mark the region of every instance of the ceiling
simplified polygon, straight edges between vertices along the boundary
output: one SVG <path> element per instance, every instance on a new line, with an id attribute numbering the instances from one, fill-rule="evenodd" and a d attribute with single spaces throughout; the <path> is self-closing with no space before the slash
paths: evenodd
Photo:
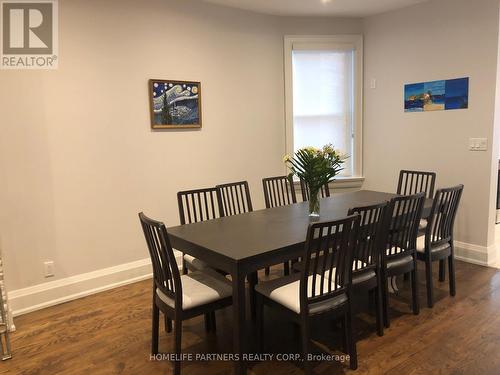
<path id="1" fill-rule="evenodd" d="M 424 2 L 429 0 L 203 0 L 203 1 L 226 6 L 267 14 L 287 16 L 334 16 L 357 17 L 363 17 L 381 13 L 405 7 Z"/>

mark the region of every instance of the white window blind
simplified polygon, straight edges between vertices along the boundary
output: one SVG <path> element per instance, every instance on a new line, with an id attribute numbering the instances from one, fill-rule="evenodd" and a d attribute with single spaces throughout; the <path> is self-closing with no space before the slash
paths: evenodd
<path id="1" fill-rule="evenodd" d="M 344 44 L 336 44 L 294 43 L 292 49 L 293 114 L 293 145 L 294 151 L 302 147 L 309 146 L 320 147 L 331 142 L 334 147 L 351 156 L 346 162 L 343 176 L 353 176 L 354 143 L 355 71 L 355 49 L 352 45 Z"/>

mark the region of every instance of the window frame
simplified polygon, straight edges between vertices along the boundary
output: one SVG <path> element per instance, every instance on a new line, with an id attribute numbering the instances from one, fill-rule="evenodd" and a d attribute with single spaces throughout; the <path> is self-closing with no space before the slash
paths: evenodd
<path id="1" fill-rule="evenodd" d="M 343 35 L 320 35 L 312 36 L 286 35 L 284 38 L 284 69 L 285 91 L 285 145 L 287 154 L 293 154 L 294 148 L 293 119 L 293 75 L 292 60 L 293 44 L 327 45 L 344 46 L 353 46 L 355 53 L 354 64 L 355 62 L 354 91 L 354 113 L 353 140 L 353 152 L 351 156 L 353 159 L 352 175 L 338 178 L 349 180 L 358 179 L 362 179 L 363 175 L 362 133 L 363 115 L 363 73 L 364 69 L 363 64 L 363 36 L 356 34 L 347 34 Z"/>

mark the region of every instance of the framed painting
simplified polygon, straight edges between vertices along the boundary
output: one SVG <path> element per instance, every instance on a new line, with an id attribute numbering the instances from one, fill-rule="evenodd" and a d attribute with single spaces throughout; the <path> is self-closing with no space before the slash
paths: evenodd
<path id="1" fill-rule="evenodd" d="M 404 87 L 404 108 L 405 112 L 419 112 L 444 110 L 467 109 L 469 97 L 469 77 L 462 78 L 425 82 L 406 84 Z"/>
<path id="2" fill-rule="evenodd" d="M 149 79 L 149 89 L 151 120 L 151 127 L 154 129 L 171 129 L 194 128 L 200 128 L 202 124 L 201 113 L 201 86 L 200 82 L 171 80 Z"/>

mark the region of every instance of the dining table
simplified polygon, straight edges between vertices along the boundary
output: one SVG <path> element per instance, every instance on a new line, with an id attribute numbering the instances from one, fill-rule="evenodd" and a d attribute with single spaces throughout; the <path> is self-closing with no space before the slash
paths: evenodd
<path id="1" fill-rule="evenodd" d="M 307 201 L 279 207 L 257 210 L 251 212 L 194 223 L 171 227 L 167 229 L 171 243 L 174 248 L 201 260 L 214 268 L 230 275 L 232 284 L 233 343 L 235 374 L 246 374 L 246 303 L 245 278 L 256 279 L 257 270 L 299 258 L 303 255 L 307 230 L 311 220 Z M 320 200 L 320 221 L 336 220 L 345 217 L 350 208 L 378 204 L 398 196 L 398 194 L 366 190 L 337 193 Z M 426 198 L 424 205 L 422 217 L 428 217 L 432 206 L 432 199 Z M 254 291 L 250 289 L 251 299 Z"/>

